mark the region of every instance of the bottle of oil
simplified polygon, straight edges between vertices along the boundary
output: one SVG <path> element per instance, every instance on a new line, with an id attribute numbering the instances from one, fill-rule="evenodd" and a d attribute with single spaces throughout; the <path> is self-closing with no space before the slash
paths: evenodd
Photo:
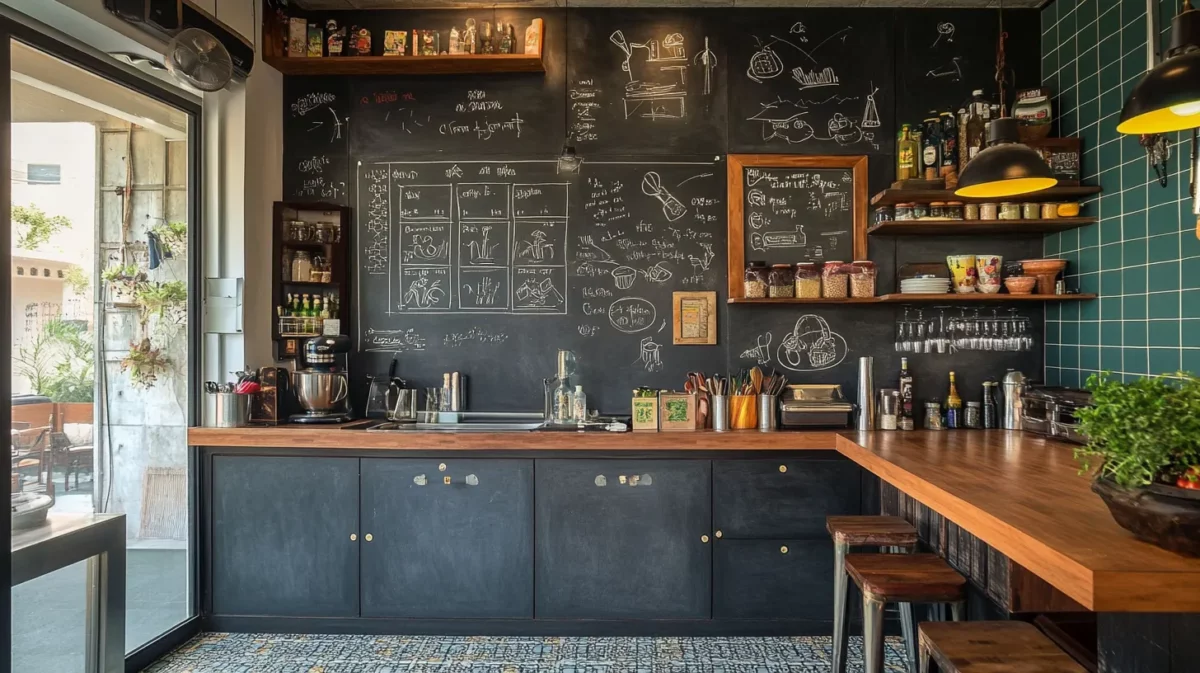
<path id="1" fill-rule="evenodd" d="M 921 153 L 918 141 L 913 137 L 911 125 L 903 123 L 897 145 L 897 180 L 901 181 L 920 178 L 920 171 L 917 160 Z"/>
<path id="2" fill-rule="evenodd" d="M 924 120 L 922 136 L 922 152 L 921 171 L 925 179 L 933 180 L 938 178 L 941 164 L 941 121 L 935 112 L 933 116 Z"/>
<path id="3" fill-rule="evenodd" d="M 945 404 L 946 410 L 946 428 L 953 429 L 963 426 L 961 416 L 963 403 L 956 388 L 955 371 L 949 372 L 949 389 Z"/>
<path id="4" fill-rule="evenodd" d="M 911 430 L 915 428 L 914 411 L 914 398 L 913 377 L 909 369 L 907 357 L 902 357 L 898 385 L 901 401 L 901 406 L 898 421 L 898 427 L 902 430 Z"/>

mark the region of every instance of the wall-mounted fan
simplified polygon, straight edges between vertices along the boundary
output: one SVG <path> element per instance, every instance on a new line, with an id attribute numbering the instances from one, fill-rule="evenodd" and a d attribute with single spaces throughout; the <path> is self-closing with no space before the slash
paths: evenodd
<path id="1" fill-rule="evenodd" d="M 180 81 L 202 91 L 211 92 L 220 90 L 228 84 L 233 74 L 233 64 L 229 53 L 226 48 L 214 35 L 197 28 L 188 28 L 179 32 L 170 40 L 164 53 L 165 66 Z"/>

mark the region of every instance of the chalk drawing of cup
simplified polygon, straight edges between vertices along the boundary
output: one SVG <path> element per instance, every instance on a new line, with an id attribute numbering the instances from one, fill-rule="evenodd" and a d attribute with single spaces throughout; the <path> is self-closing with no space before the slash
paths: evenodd
<path id="1" fill-rule="evenodd" d="M 627 266 L 621 266 L 611 271 L 617 288 L 623 290 L 630 289 L 635 280 L 637 273 L 635 269 Z"/>

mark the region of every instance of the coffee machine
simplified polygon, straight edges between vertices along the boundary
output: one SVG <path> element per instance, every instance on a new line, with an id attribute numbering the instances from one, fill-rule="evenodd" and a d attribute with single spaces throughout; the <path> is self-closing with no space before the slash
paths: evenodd
<path id="1" fill-rule="evenodd" d="M 351 348 L 350 339 L 343 335 L 325 335 L 312 338 L 305 342 L 302 355 L 304 366 L 293 373 L 293 391 L 304 412 L 290 416 L 290 422 L 311 424 L 347 422 L 353 418 L 349 403 L 349 382 L 348 361 Z"/>

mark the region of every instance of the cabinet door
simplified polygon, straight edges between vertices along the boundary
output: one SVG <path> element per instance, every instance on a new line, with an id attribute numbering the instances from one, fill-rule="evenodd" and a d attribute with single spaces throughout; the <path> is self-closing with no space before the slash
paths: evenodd
<path id="1" fill-rule="evenodd" d="M 702 542 L 702 536 L 711 536 L 711 464 L 707 461 L 665 460 L 539 460 L 536 464 L 536 617 L 544 619 L 704 619 L 711 615 L 711 542 Z"/>
<path id="2" fill-rule="evenodd" d="M 809 619 L 823 621 L 832 621 L 832 582 L 834 561 L 832 543 L 825 540 L 737 540 L 719 539 L 714 546 L 714 586 L 713 615 L 715 619 Z"/>
<path id="3" fill-rule="evenodd" d="M 358 533 L 359 460 L 355 458 L 320 458 L 256 456 L 214 456 L 212 464 L 212 514 L 211 529 L 212 605 L 214 614 L 343 617 L 358 615 L 358 581 L 359 543 L 350 539 Z"/>
<path id="4" fill-rule="evenodd" d="M 768 459 L 713 461 L 714 513 L 713 526 L 721 533 L 722 539 L 786 539 L 826 537 L 825 518 L 830 515 L 848 515 L 861 513 L 861 469 L 850 460 L 790 458 L 777 460 Z"/>
<path id="5" fill-rule="evenodd" d="M 362 616 L 367 617 L 463 618 L 533 618 L 533 464 L 532 460 L 451 459 L 362 459 Z"/>

